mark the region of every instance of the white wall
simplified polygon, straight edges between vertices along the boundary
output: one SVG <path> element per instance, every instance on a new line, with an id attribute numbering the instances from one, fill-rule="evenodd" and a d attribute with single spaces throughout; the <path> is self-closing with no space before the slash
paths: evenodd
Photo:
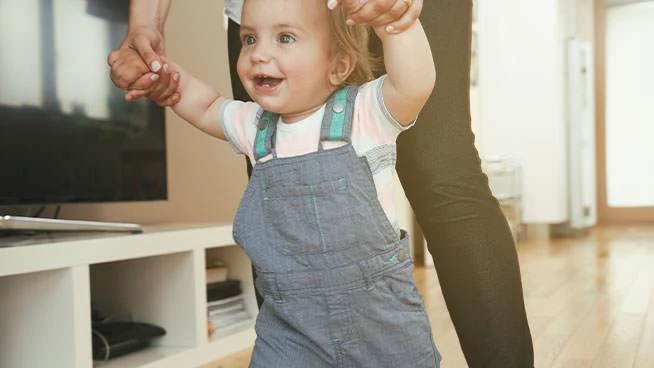
<path id="1" fill-rule="evenodd" d="M 479 2 L 480 82 L 479 86 L 480 104 L 479 122 L 482 156 L 510 156 L 521 163 L 523 171 L 523 221 L 529 223 L 557 223 L 567 220 L 566 154 L 565 150 L 563 49 L 564 41 L 563 7 L 555 0 L 496 0 Z"/>
<path id="2" fill-rule="evenodd" d="M 654 148 L 651 143 L 654 132 L 654 110 L 652 106 L 654 95 L 652 88 L 654 84 L 654 1 L 628 5 L 609 7 L 606 14 L 606 121 L 607 199 L 609 206 L 619 207 L 642 206 L 654 206 Z"/>
<path id="3" fill-rule="evenodd" d="M 571 38 L 593 41 L 594 0 L 496 0 L 480 2 L 478 20 L 480 85 L 471 91 L 471 97 L 476 97 L 477 121 L 472 122 L 478 137 L 477 146 L 483 156 L 502 156 L 515 159 L 521 164 L 523 172 L 523 221 L 527 223 L 560 223 L 569 220 L 569 188 L 567 147 L 568 139 L 566 93 L 566 41 Z"/>
<path id="4" fill-rule="evenodd" d="M 36 14 L 38 4 L 36 0 L 27 0 L 20 4 L 9 2 L 0 2 L 0 33 L 5 34 L 11 34 L 20 28 L 22 34 L 20 38 L 12 39 L 3 38 L 0 42 L 0 100 L 4 105 L 15 106 L 26 105 L 41 106 L 43 103 L 41 91 L 42 79 L 40 64 L 41 56 L 41 39 L 39 33 L 38 19 L 33 19 L 25 14 Z M 17 24 L 17 19 L 28 19 L 22 24 Z M 24 65 L 24 68 L 19 68 L 18 65 Z M 29 44 L 33 47 L 25 47 Z"/>

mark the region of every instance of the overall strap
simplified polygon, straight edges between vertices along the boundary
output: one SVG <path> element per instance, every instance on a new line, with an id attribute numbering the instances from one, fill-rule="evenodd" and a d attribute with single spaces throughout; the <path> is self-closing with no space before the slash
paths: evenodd
<path id="1" fill-rule="evenodd" d="M 278 119 L 278 115 L 277 114 L 261 110 L 257 124 L 257 131 L 254 142 L 253 150 L 254 156 L 256 161 L 271 154 L 275 155 L 273 147 L 273 141 Z"/>
<path id="2" fill-rule="evenodd" d="M 358 92 L 358 86 L 348 86 L 337 91 L 331 96 L 326 105 L 321 128 L 321 141 L 344 141 L 349 143 L 351 134 L 355 99 Z"/>

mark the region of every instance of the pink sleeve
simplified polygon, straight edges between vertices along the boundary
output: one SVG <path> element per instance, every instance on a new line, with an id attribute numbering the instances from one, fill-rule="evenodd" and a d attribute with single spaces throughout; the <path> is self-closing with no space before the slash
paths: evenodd
<path id="1" fill-rule="evenodd" d="M 401 132 L 411 127 L 415 122 L 406 126 L 399 124 L 392 116 L 384 104 L 382 90 L 383 83 L 386 75 L 382 76 L 359 87 L 355 108 L 355 121 L 353 135 L 358 133 L 368 137 L 377 144 L 394 144 L 397 137 Z"/>
<path id="2" fill-rule="evenodd" d="M 260 106 L 252 102 L 247 102 L 232 100 L 226 100 L 222 105 L 220 111 L 220 117 L 221 127 L 227 139 L 237 153 L 244 154 L 251 158 L 253 157 L 253 144 L 256 133 L 256 126 L 260 110 Z"/>

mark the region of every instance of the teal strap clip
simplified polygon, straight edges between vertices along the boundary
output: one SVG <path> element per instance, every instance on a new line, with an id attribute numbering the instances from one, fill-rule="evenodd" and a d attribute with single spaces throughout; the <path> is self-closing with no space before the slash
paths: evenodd
<path id="1" fill-rule="evenodd" d="M 271 153 L 271 146 L 268 141 L 273 121 L 274 123 L 275 114 L 267 111 L 264 111 L 261 116 L 258 125 L 258 130 L 255 139 L 254 147 L 254 151 L 255 159 L 259 159 L 264 157 Z"/>
<path id="2" fill-rule="evenodd" d="M 344 127 L 347 103 L 348 88 L 344 88 L 335 92 L 333 99 L 332 111 L 333 109 L 332 120 L 330 125 L 329 134 L 329 140 L 344 140 Z"/>

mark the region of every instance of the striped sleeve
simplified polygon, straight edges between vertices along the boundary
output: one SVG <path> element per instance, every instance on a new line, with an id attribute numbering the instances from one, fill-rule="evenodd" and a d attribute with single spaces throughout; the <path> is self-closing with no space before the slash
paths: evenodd
<path id="1" fill-rule="evenodd" d="M 252 102 L 247 102 L 232 100 L 226 100 L 222 105 L 220 109 L 220 122 L 222 130 L 235 151 L 242 154 L 252 157 L 253 145 L 256 133 L 256 124 L 260 109 L 259 105 Z"/>

